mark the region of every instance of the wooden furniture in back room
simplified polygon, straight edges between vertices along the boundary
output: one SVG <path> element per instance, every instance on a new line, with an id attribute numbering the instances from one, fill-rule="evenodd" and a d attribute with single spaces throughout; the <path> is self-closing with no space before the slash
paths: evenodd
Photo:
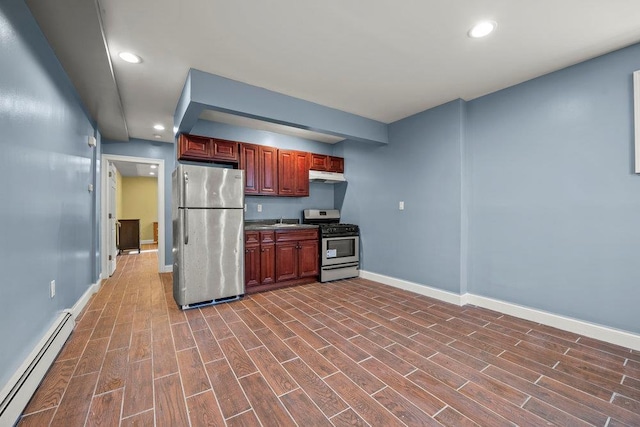
<path id="1" fill-rule="evenodd" d="M 153 222 L 153 237 L 154 243 L 158 243 L 158 222 Z"/>
<path id="2" fill-rule="evenodd" d="M 140 254 L 140 219 L 121 219 L 117 221 L 121 224 L 118 228 L 118 249 L 120 254 L 124 250 L 128 250 L 137 249 Z"/>

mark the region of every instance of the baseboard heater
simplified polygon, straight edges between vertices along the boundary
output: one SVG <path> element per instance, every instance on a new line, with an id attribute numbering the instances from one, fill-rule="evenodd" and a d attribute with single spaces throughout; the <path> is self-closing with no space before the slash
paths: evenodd
<path id="1" fill-rule="evenodd" d="M 63 312 L 14 375 L 0 392 L 0 426 L 11 426 L 15 424 L 37 388 L 73 330 L 75 323 L 74 318 L 70 312 Z"/>

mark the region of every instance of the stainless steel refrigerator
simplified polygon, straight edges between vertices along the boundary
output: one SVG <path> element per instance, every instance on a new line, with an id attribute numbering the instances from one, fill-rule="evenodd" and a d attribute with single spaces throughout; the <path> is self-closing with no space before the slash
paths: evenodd
<path id="1" fill-rule="evenodd" d="M 176 303 L 183 309 L 241 298 L 244 293 L 244 171 L 213 167 L 185 165 L 180 164 L 174 171 L 172 177 L 173 264 L 173 292 Z"/>

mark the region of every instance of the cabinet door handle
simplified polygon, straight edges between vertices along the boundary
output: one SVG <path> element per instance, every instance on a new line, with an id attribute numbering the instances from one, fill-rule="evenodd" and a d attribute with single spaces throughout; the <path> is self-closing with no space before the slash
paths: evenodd
<path id="1" fill-rule="evenodd" d="M 265 252 L 265 249 L 261 249 L 261 252 Z"/>

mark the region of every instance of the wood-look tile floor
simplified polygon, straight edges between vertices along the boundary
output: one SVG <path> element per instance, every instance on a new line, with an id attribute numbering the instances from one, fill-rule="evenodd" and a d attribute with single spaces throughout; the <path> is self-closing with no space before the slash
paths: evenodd
<path id="1" fill-rule="evenodd" d="M 156 253 L 120 256 L 118 269 L 89 303 L 67 343 L 23 414 L 21 426 L 205 426 L 316 426 L 371 425 L 528 426 L 555 425 L 640 426 L 640 352 L 631 350 L 475 307 L 459 307 L 361 279 L 307 285 L 253 295 L 240 301 L 181 312 L 172 299 L 171 274 L 156 274 Z"/>

